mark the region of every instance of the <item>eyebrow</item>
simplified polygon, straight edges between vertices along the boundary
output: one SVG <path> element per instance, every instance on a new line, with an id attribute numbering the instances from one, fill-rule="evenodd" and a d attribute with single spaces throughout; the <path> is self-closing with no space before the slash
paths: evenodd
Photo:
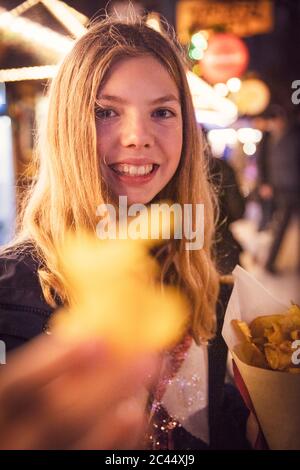
<path id="1" fill-rule="evenodd" d="M 155 100 L 149 102 L 149 104 L 156 104 L 174 101 L 178 103 L 180 103 L 179 99 L 174 95 L 173 94 L 170 94 L 163 96 L 155 99 Z M 126 100 L 120 97 L 106 94 L 105 94 L 98 96 L 98 100 L 104 100 L 111 101 L 122 104 L 126 104 L 127 102 Z"/>

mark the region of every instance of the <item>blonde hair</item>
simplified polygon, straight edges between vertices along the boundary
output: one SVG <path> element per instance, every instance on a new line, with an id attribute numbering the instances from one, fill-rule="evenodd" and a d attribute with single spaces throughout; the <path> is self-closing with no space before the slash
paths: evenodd
<path id="1" fill-rule="evenodd" d="M 173 178 L 157 197 L 172 200 L 181 204 L 204 203 L 205 212 L 204 245 L 202 249 L 191 251 L 185 249 L 186 240 L 171 240 L 161 259 L 163 282 L 172 282 L 183 287 L 191 304 L 191 316 L 190 329 L 196 341 L 210 339 L 215 332 L 215 306 L 218 293 L 219 279 L 212 258 L 211 250 L 214 231 L 214 196 L 208 181 L 201 138 L 197 128 L 191 96 L 186 77 L 185 54 L 177 42 L 173 31 L 161 34 L 147 26 L 142 18 L 129 23 L 117 19 L 107 18 L 93 24 L 76 43 L 61 65 L 50 89 L 48 118 L 45 136 L 39 143 L 39 172 L 37 180 L 27 195 L 22 213 L 20 231 L 14 244 L 28 242 L 32 243 L 42 265 L 38 272 L 45 299 L 54 308 L 57 294 L 63 302 L 69 303 L 63 275 L 59 267 L 56 250 L 69 230 L 86 229 L 96 231 L 96 207 L 104 201 L 105 196 L 96 145 L 95 106 L 98 91 L 112 65 L 121 58 L 151 54 L 165 66 L 177 85 L 181 98 L 183 121 L 183 148 L 179 166 Z"/>

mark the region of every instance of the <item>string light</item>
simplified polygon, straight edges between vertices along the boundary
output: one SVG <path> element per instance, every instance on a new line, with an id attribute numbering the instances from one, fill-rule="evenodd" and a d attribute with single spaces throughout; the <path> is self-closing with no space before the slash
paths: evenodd
<path id="1" fill-rule="evenodd" d="M 9 11 L 10 14 L 17 16 L 22 14 L 32 7 L 41 2 L 39 1 L 41 0 L 28 0 L 26 1 L 14 8 L 10 10 Z"/>
<path id="2" fill-rule="evenodd" d="M 26 67 L 10 69 L 4 69 L 0 70 L 0 82 L 7 82 L 29 80 L 37 80 L 53 78 L 57 72 L 57 66 L 39 66 L 35 67 Z"/>
<path id="3" fill-rule="evenodd" d="M 44 55 L 53 60 L 58 60 L 70 50 L 73 45 L 73 41 L 67 37 L 26 18 L 22 18 L 14 15 L 0 7 L 0 31 L 4 31 L 4 34 L 9 34 L 8 39 L 13 42 L 25 42 L 36 50 L 39 46 L 39 55 Z M 43 49 L 41 50 L 41 45 Z"/>
<path id="4" fill-rule="evenodd" d="M 236 105 L 232 101 L 217 94 L 213 87 L 189 70 L 186 75 L 191 92 L 197 121 L 201 123 L 214 124 L 222 127 L 226 127 L 232 124 L 237 118 L 238 113 Z"/>
<path id="5" fill-rule="evenodd" d="M 42 0 L 42 2 L 45 6 L 55 17 L 58 21 L 62 23 L 65 28 L 67 29 L 77 38 L 81 37 L 86 31 L 85 27 L 82 23 L 74 14 L 71 10 L 68 5 L 63 2 L 56 0 Z"/>

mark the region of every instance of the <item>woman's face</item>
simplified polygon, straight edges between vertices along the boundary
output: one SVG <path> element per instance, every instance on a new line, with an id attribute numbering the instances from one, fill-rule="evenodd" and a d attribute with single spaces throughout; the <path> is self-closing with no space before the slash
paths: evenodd
<path id="1" fill-rule="evenodd" d="M 110 189 L 115 196 L 128 196 L 128 204 L 137 203 L 148 203 L 162 190 L 171 179 L 175 173 L 179 163 L 182 149 L 182 118 L 179 92 L 175 83 L 163 65 L 152 55 L 142 57 L 122 59 L 114 65 L 104 85 L 98 93 L 98 99 L 100 106 L 96 112 L 97 149 L 101 162 L 101 172 Z"/>

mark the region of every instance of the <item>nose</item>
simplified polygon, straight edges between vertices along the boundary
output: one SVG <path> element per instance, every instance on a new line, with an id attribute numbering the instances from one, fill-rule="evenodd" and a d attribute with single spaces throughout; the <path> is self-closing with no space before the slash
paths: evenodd
<path id="1" fill-rule="evenodd" d="M 138 113 L 133 113 L 125 119 L 121 131 L 121 142 L 122 146 L 126 147 L 141 148 L 149 148 L 153 146 L 154 141 L 154 137 L 151 131 L 149 124 L 147 125 L 144 118 Z"/>

